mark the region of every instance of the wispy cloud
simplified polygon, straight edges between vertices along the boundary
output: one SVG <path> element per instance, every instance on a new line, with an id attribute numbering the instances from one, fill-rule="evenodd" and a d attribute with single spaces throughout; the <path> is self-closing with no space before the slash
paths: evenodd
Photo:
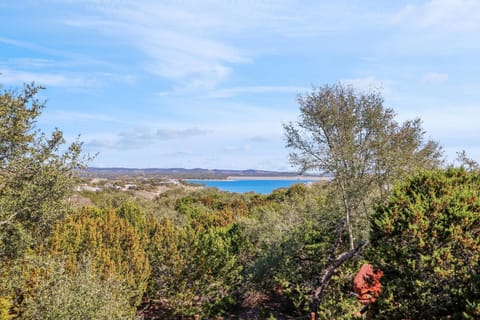
<path id="1" fill-rule="evenodd" d="M 140 127 L 132 130 L 119 132 L 119 133 L 112 137 L 111 135 L 106 137 L 94 138 L 85 144 L 90 148 L 122 149 L 139 149 L 162 141 L 177 140 L 182 141 L 192 137 L 205 135 L 210 132 L 209 130 L 197 128 L 177 129 L 169 129 L 163 128 L 159 129 L 155 129 L 144 127 Z"/>
<path id="2" fill-rule="evenodd" d="M 39 84 L 42 85 L 57 87 L 82 88 L 95 87 L 99 85 L 99 83 L 97 79 L 89 77 L 83 75 L 60 73 L 36 72 L 17 70 L 6 68 L 0 66 L 0 83 L 18 85 L 34 81 Z"/>
<path id="3" fill-rule="evenodd" d="M 132 46 L 145 54 L 148 58 L 144 63 L 144 68 L 150 72 L 174 81 L 178 84 L 200 89 L 211 88 L 227 78 L 230 73 L 230 64 L 248 62 L 249 58 L 233 46 L 215 36 L 212 28 L 216 28 L 215 19 L 210 12 L 201 7 L 193 6 L 192 10 L 199 9 L 194 13 L 190 13 L 180 5 L 152 2 L 134 2 L 121 7 L 103 7 L 100 11 L 101 18 L 91 18 L 85 17 L 66 20 L 67 25 L 79 28 L 94 28 L 116 38 L 121 37 L 124 43 Z"/>
<path id="4" fill-rule="evenodd" d="M 52 67 L 54 66 L 58 68 L 90 65 L 99 66 L 109 65 L 108 61 L 97 59 L 95 56 L 82 54 L 74 51 L 70 51 L 67 49 L 62 50 L 51 48 L 45 45 L 39 44 L 35 41 L 24 41 L 7 37 L 0 37 L 0 44 L 13 47 L 24 49 L 50 58 L 41 58 L 31 57 L 27 58 L 17 57 L 8 60 L 8 63 L 15 66 L 32 67 L 36 68 L 43 67 Z"/>
<path id="5" fill-rule="evenodd" d="M 33 81 L 38 84 L 50 87 L 60 87 L 72 89 L 84 88 L 85 89 L 102 87 L 107 83 L 122 83 L 130 85 L 136 83 L 136 77 L 128 74 L 122 74 L 120 75 L 107 72 L 81 72 L 69 71 L 67 72 L 60 70 L 53 72 L 47 70 L 52 70 L 49 60 L 35 60 L 25 59 L 25 64 L 16 68 L 4 67 L 0 66 L 0 83 L 6 84 L 19 85 Z"/>
<path id="6" fill-rule="evenodd" d="M 39 45 L 33 42 L 23 41 L 6 37 L 1 37 L 0 35 L 0 43 L 6 45 L 23 48 L 38 52 L 45 54 L 54 55 L 64 55 L 64 52 L 62 52 L 58 50 L 51 49 L 47 47 Z"/>
<path id="7" fill-rule="evenodd" d="M 396 14 L 392 16 L 392 25 L 394 32 L 392 35 L 389 51 L 392 52 L 413 55 L 425 54 L 437 56 L 442 55 L 457 55 L 463 52 L 467 52 L 472 49 L 476 49 L 480 48 L 480 2 L 475 0 L 430 0 L 414 5 L 408 5 Z"/>
<path id="8" fill-rule="evenodd" d="M 393 21 L 397 23 L 401 23 L 409 27 L 428 29 L 435 29 L 438 31 L 453 33 L 460 32 L 470 32 L 480 30 L 480 2 L 475 0 L 431 0 L 418 5 L 408 5 L 394 17 Z"/>
<path id="9" fill-rule="evenodd" d="M 447 81 L 449 77 L 447 73 L 432 72 L 428 72 L 423 75 L 422 82 L 430 84 L 438 84 L 443 83 Z"/>
<path id="10" fill-rule="evenodd" d="M 195 91 L 216 90 L 231 77 L 237 64 L 252 64 L 257 57 L 267 54 L 275 54 L 298 50 L 293 46 L 284 46 L 294 39 L 316 38 L 334 32 L 345 32 L 355 27 L 367 24 L 358 23 L 374 16 L 370 21 L 382 21 L 386 19 L 360 6 L 352 8 L 348 4 L 300 3 L 290 0 L 275 1 L 267 0 L 258 2 L 204 1 L 173 1 L 169 2 L 147 1 L 124 1 L 121 6 L 108 3 L 101 6 L 90 16 L 65 18 L 64 23 L 70 27 L 100 30 L 109 37 L 118 40 L 126 46 L 132 47 L 145 55 L 142 65 L 147 71 L 174 82 L 171 88 Z M 249 87 L 217 90 L 216 95 L 226 97 L 254 89 Z M 261 39 L 271 39 L 268 45 L 262 43 Z M 253 47 L 249 42 L 258 44 Z M 258 90 L 269 89 L 265 87 Z"/>
<path id="11" fill-rule="evenodd" d="M 0 63 L 0 79 L 3 83 L 16 85 L 33 81 L 46 86 L 51 87 L 88 88 L 101 87 L 109 83 L 119 84 L 120 83 L 131 85 L 136 82 L 136 76 L 119 69 L 110 62 L 99 59 L 96 56 L 80 54 L 67 49 L 63 50 L 52 49 L 46 46 L 31 42 L 18 40 L 6 37 L 0 37 L 0 45 L 2 45 L 19 48 L 21 52 L 26 49 L 25 56 L 20 55 L 4 60 Z"/>

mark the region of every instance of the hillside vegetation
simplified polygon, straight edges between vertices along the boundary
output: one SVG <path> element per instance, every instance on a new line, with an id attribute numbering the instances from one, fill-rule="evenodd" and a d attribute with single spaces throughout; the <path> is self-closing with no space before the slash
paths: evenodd
<path id="1" fill-rule="evenodd" d="M 166 188 L 149 198 L 137 191 L 153 192 L 160 185 L 158 180 L 141 179 L 134 190 L 113 187 L 91 190 L 77 188 L 85 182 L 74 174 L 89 161 L 81 155 L 81 142 L 66 146 L 59 130 L 48 136 L 35 129 L 35 121 L 44 105 L 35 99 L 40 88 L 28 84 L 22 90 L 1 92 L 0 101 L 0 319 L 192 319 L 195 314 L 204 319 L 298 319 L 315 312 L 319 319 L 354 319 L 362 306 L 351 294 L 353 278 L 363 263 L 369 262 L 384 271 L 383 292 L 363 316 L 373 319 L 480 319 L 480 173 L 464 153 L 462 159 L 466 165 L 460 168 L 446 167 L 442 162 L 438 143 L 424 141 L 419 119 L 397 124 L 392 110 L 384 108 L 379 93 L 363 94 L 338 85 L 323 87 L 300 99 L 301 120 L 285 125 L 288 146 L 293 149 L 291 159 L 299 168 L 327 172 L 336 178 L 309 186 L 300 184 L 265 195 L 252 193 L 236 194 L 210 189 Z M 115 185 L 109 178 L 100 183 Z"/>

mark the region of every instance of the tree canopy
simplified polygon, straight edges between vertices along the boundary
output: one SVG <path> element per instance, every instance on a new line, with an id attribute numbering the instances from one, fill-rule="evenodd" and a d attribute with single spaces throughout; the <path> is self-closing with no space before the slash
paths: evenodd
<path id="1" fill-rule="evenodd" d="M 396 121 L 393 109 L 385 107 L 382 95 L 376 91 L 365 93 L 353 89 L 352 87 L 338 83 L 331 86 L 327 85 L 313 89 L 311 93 L 297 97 L 300 108 L 299 120 L 284 125 L 287 147 L 291 148 L 290 159 L 291 163 L 302 171 L 313 170 L 332 175 L 335 188 L 334 196 L 337 200 L 340 210 L 344 213 L 349 235 L 350 249 L 354 248 L 355 237 L 366 238 L 365 227 L 367 223 L 366 217 L 371 207 L 371 200 L 384 196 L 394 180 L 406 173 L 412 172 L 418 168 L 433 168 L 441 165 L 441 149 L 438 143 L 425 140 L 420 119 L 409 120 L 400 124 Z"/>
<path id="2" fill-rule="evenodd" d="M 67 146 L 60 130 L 56 129 L 49 135 L 36 128 L 36 122 L 46 104 L 37 98 L 38 94 L 42 87 L 27 83 L 22 90 L 1 90 L 0 95 L 0 223 L 2 227 L 0 231 L 0 258 L 11 258 L 22 253 L 26 248 L 39 243 L 34 240 L 43 239 L 47 235 L 55 220 L 64 212 L 66 195 L 72 190 L 74 179 L 74 170 L 83 166 L 83 159 L 81 153 L 81 143 L 77 141 Z"/>

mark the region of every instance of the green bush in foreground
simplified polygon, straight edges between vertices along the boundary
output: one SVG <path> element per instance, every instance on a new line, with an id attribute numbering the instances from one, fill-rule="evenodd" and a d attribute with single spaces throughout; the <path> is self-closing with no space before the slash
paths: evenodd
<path id="1" fill-rule="evenodd" d="M 424 172 L 413 177 L 403 184 L 397 186 L 386 204 L 378 207 L 372 217 L 371 249 L 370 254 L 383 269 L 385 273 L 384 279 L 385 289 L 377 309 L 379 319 L 480 319 L 480 172 L 468 172 L 462 169 L 449 169 L 444 171 Z"/>
<path id="2" fill-rule="evenodd" d="M 84 256 L 92 257 L 92 265 L 93 271 L 104 279 L 119 279 L 130 289 L 132 307 L 139 304 L 146 288 L 148 279 L 150 275 L 150 266 L 145 246 L 137 229 L 128 221 L 120 216 L 113 210 L 103 210 L 91 208 L 81 210 L 71 214 L 63 221 L 56 224 L 53 229 L 52 235 L 49 240 L 48 252 L 53 255 L 65 257 L 68 267 L 73 273 L 77 272 L 76 267 Z M 134 214 L 128 214 L 132 219 Z M 123 213 L 129 210 L 124 208 Z"/>
<path id="3" fill-rule="evenodd" d="M 65 263 L 60 260 L 46 257 L 37 259 L 34 266 L 37 273 L 36 285 L 32 293 L 24 303 L 24 310 L 21 319 L 42 319 L 46 320 L 69 319 L 96 319 L 100 320 L 121 319 L 134 319 L 136 310 L 130 303 L 131 290 L 120 279 L 104 278 L 96 273 L 91 260 L 87 258 L 78 263 L 75 274 L 71 272 Z"/>

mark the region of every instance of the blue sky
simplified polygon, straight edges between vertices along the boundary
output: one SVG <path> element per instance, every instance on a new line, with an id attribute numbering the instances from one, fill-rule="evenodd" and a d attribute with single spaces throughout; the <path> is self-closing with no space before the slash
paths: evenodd
<path id="1" fill-rule="evenodd" d="M 380 89 L 385 98 L 385 105 L 397 111 L 399 121 L 420 117 L 428 139 L 439 141 L 450 161 L 454 160 L 457 151 L 465 150 L 471 158 L 480 161 L 480 51 L 480 0 L 398 1 L 363 1 L 230 0 L 216 1 L 172 0 L 168 1 L 126 0 L 32 0 L 16 1 L 0 0 L 0 85 L 13 87 L 32 81 L 47 87 L 41 95 L 49 101 L 37 125 L 47 132 L 58 126 L 70 141 L 80 134 L 87 153 L 99 154 L 89 165 L 103 167 L 164 167 L 290 170 L 282 123 L 296 120 L 299 114 L 296 96 L 310 91 L 312 87 L 341 81 L 362 90 Z"/>

